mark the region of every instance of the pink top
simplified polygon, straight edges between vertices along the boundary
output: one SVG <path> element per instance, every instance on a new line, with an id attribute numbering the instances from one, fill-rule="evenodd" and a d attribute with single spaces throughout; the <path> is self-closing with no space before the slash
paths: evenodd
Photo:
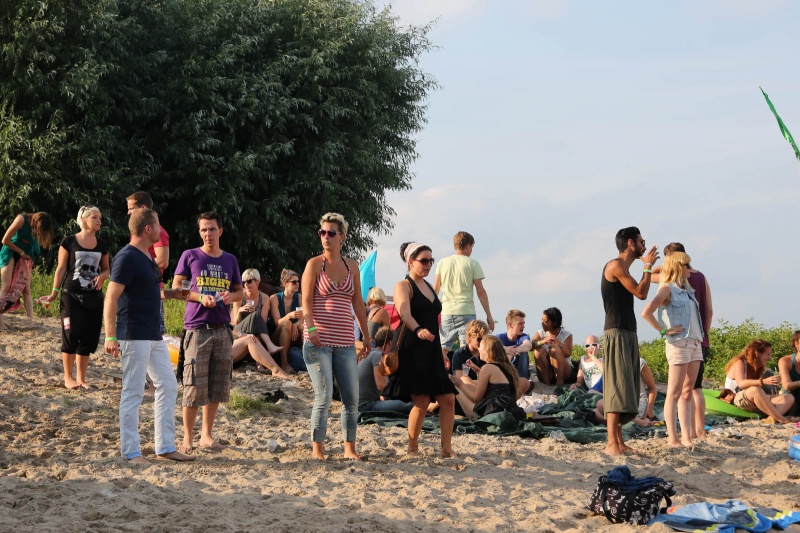
<path id="1" fill-rule="evenodd" d="M 354 282 L 349 267 L 346 279 L 338 286 L 330 279 L 325 271 L 326 261 L 323 257 L 322 268 L 317 277 L 314 289 L 314 296 L 313 309 L 314 322 L 323 345 L 336 347 L 353 346 L 355 340 L 352 313 L 352 299 L 355 291 Z M 304 322 L 304 339 L 308 340 L 308 327 Z"/>

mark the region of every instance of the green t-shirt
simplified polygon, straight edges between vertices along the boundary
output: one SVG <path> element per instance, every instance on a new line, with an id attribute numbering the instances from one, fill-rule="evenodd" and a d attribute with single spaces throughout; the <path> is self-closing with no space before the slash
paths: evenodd
<path id="1" fill-rule="evenodd" d="M 482 280 L 485 276 L 478 262 L 465 255 L 453 255 L 443 259 L 437 264 L 435 273 L 440 277 L 442 310 L 442 315 L 475 315 L 476 311 L 473 296 L 474 280 Z"/>

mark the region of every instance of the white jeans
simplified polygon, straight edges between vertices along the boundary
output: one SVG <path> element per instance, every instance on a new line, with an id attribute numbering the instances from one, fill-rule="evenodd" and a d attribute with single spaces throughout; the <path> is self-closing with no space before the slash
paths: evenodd
<path id="1" fill-rule="evenodd" d="M 147 340 L 119 340 L 123 375 L 123 386 L 121 395 L 119 412 L 120 424 L 121 452 L 123 457 L 129 460 L 141 456 L 139 430 L 139 408 L 143 399 L 146 375 L 149 374 L 156 388 L 154 405 L 155 415 L 155 454 L 164 454 L 176 451 L 175 442 L 176 431 L 175 426 L 175 410 L 177 395 L 177 382 L 173 371 L 166 343 L 162 340 L 155 341 Z"/>

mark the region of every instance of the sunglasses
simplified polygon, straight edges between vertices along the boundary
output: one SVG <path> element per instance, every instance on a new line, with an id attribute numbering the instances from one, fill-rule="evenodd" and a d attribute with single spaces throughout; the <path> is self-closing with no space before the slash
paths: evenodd
<path id="1" fill-rule="evenodd" d="M 299 280 L 291 280 L 286 283 L 288 283 L 292 284 L 297 285 L 299 284 Z"/>
<path id="2" fill-rule="evenodd" d="M 584 345 L 586 349 L 590 348 L 591 347 L 599 347 L 599 343 L 589 343 L 591 344 L 586 344 Z"/>
<path id="3" fill-rule="evenodd" d="M 245 280 L 242 282 L 246 285 L 251 283 L 252 282 L 258 282 L 258 280 L 254 279 L 247 279 L 249 280 Z"/>
<path id="4" fill-rule="evenodd" d="M 427 266 L 432 266 L 434 263 L 435 259 L 433 258 L 425 258 L 421 259 L 417 259 L 416 261 L 420 262 L 422 265 Z"/>
<path id="5" fill-rule="evenodd" d="M 335 230 L 327 230 L 321 229 L 317 232 L 320 237 L 323 237 L 327 235 L 327 236 L 332 238 L 333 237 L 334 237 L 339 233 Z"/>

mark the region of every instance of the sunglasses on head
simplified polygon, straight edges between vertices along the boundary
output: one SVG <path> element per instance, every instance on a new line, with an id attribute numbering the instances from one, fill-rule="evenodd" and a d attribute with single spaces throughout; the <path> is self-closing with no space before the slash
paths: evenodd
<path id="1" fill-rule="evenodd" d="M 419 262 L 425 266 L 430 266 L 434 264 L 435 259 L 433 258 L 424 258 L 422 259 L 417 259 L 415 260 Z"/>
<path id="2" fill-rule="evenodd" d="M 317 232 L 320 237 L 323 237 L 327 235 L 327 236 L 332 238 L 333 237 L 334 237 L 339 233 L 335 230 L 329 230 L 321 229 Z"/>
<path id="3" fill-rule="evenodd" d="M 258 282 L 258 280 L 254 279 L 247 279 L 249 280 L 245 280 L 242 282 L 246 285 L 251 283 L 252 282 Z"/>
<path id="4" fill-rule="evenodd" d="M 588 343 L 590 344 L 585 344 L 585 348 L 587 349 L 591 347 L 599 347 L 599 343 Z"/>

